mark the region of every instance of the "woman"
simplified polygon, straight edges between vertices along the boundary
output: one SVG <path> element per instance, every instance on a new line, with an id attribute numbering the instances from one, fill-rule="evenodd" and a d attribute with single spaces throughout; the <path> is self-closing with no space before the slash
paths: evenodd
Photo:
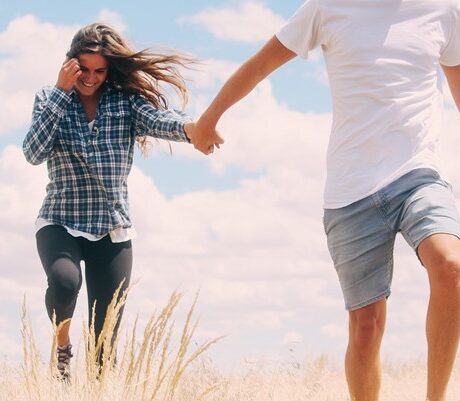
<path id="1" fill-rule="evenodd" d="M 60 70 L 56 85 L 42 89 L 36 96 L 31 127 L 24 141 L 23 150 L 27 161 L 35 165 L 47 161 L 49 180 L 45 198 L 36 223 L 36 236 L 38 252 L 47 276 L 46 305 L 50 318 L 55 317 L 58 326 L 57 341 L 58 370 L 63 379 L 68 379 L 72 345 L 69 336 L 69 329 L 82 279 L 80 261 L 84 259 L 90 322 L 93 318 L 92 308 L 95 303 L 95 333 L 97 338 L 102 329 L 107 307 L 119 285 L 123 282 L 121 292 L 129 285 L 132 263 L 132 249 L 131 240 L 135 234 L 129 215 L 128 206 L 127 178 L 131 168 L 135 141 L 145 150 L 147 136 L 175 141 L 190 142 L 193 136 L 193 129 L 186 116 L 181 112 L 167 110 L 167 100 L 160 90 L 160 83 L 170 84 L 181 96 L 185 104 L 187 92 L 183 79 L 176 68 L 188 61 L 179 55 L 158 55 L 147 51 L 133 52 L 117 32 L 108 26 L 96 23 L 82 28 L 74 36 L 67 57 Z M 116 324 L 115 335 L 121 320 Z"/>

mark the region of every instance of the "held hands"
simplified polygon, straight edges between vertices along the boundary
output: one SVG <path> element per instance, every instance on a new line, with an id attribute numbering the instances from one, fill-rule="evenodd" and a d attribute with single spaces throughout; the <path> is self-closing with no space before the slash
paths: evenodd
<path id="1" fill-rule="evenodd" d="M 70 59 L 66 59 L 62 65 L 61 69 L 60 69 L 56 86 L 57 87 L 67 92 L 68 92 L 72 89 L 81 73 L 82 73 L 80 67 L 78 60 L 75 58 Z"/>
<path id="2" fill-rule="evenodd" d="M 196 123 L 189 123 L 185 124 L 184 128 L 187 135 L 196 149 L 206 155 L 213 153 L 215 147 L 220 148 L 220 145 L 224 143 L 224 140 L 221 136 L 216 129 L 214 125 L 204 123 L 200 118 Z"/>

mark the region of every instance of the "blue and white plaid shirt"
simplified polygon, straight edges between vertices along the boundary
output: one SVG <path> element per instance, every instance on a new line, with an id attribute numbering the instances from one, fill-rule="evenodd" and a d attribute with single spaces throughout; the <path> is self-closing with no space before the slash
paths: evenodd
<path id="1" fill-rule="evenodd" d="M 106 87 L 101 98 L 93 128 L 90 132 L 86 115 L 75 91 L 67 92 L 55 87 L 46 87 L 37 94 L 35 100 L 31 127 L 23 143 L 23 151 L 28 162 L 37 165 L 47 160 L 49 183 L 46 189 L 46 196 L 39 212 L 40 217 L 50 222 L 95 235 L 103 235 L 118 227 L 129 228 L 131 224 L 129 213 L 127 178 L 132 165 L 136 136 L 143 135 L 174 141 L 189 142 L 184 130 L 184 123 L 191 120 L 183 113 L 175 110 L 161 111 L 155 108 L 144 96 L 137 94 L 130 94 Z"/>

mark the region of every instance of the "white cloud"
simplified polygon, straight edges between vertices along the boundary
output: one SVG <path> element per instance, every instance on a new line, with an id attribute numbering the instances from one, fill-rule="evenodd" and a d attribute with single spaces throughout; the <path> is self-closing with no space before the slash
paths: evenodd
<path id="1" fill-rule="evenodd" d="M 135 167 L 130 178 L 131 206 L 139 237 L 134 241 L 135 259 L 134 278 L 141 278 L 132 293 L 127 311 L 149 313 L 145 306 L 161 303 L 177 288 L 189 292 L 201 289 L 200 304 L 204 314 L 208 313 L 215 316 L 203 326 L 203 331 L 240 333 L 281 328 L 289 321 L 295 318 L 307 301 L 328 306 L 332 301 L 321 292 L 329 285 L 316 268 L 309 268 L 302 260 L 309 256 L 320 260 L 325 258 L 325 244 L 322 238 L 322 251 L 301 244 L 308 241 L 308 227 L 316 226 L 319 235 L 322 228 L 308 216 L 300 216 L 298 209 L 284 210 L 276 197 L 264 196 L 273 184 L 262 179 L 256 191 L 248 182 L 239 190 L 221 192 L 200 192 L 187 194 L 168 201 L 158 190 L 151 179 Z M 0 155 L 1 209 L 3 224 L 0 236 L 0 241 L 11 245 L 2 248 L 3 278 L 0 282 L 1 293 L 19 309 L 23 294 L 27 292 L 35 317 L 42 322 L 43 335 L 42 342 L 46 344 L 46 316 L 43 304 L 45 277 L 37 255 L 33 233 L 33 222 L 43 197 L 46 178 L 44 164 L 38 167 L 27 165 L 20 149 L 10 145 Z M 85 305 L 81 303 L 76 316 L 84 315 Z M 307 285 L 309 296 L 306 300 L 302 291 Z M 16 297 L 5 290 L 15 288 Z M 218 204 L 216 212 L 208 213 Z"/>
<path id="2" fill-rule="evenodd" d="M 65 55 L 69 48 L 72 37 L 80 27 L 76 26 L 63 26 L 41 21 L 33 15 L 25 15 L 12 20 L 0 35 L 0 105 L 0 135 L 27 124 L 30 120 L 34 97 L 35 93 L 44 85 L 55 85 L 60 67 L 65 59 Z M 125 27 L 122 17 L 118 14 L 108 9 L 103 9 L 98 16 L 99 19 L 110 23 L 115 27 L 123 31 Z"/>
<path id="3" fill-rule="evenodd" d="M 226 140 L 225 145 L 211 157 L 211 167 L 216 172 L 222 172 L 227 168 L 235 165 L 251 171 L 269 170 L 271 178 L 284 182 L 283 189 L 291 193 L 294 191 L 305 194 L 304 185 L 309 187 L 309 193 L 321 196 L 324 173 L 318 174 L 318 169 L 324 172 L 326 151 L 331 121 L 331 114 L 303 113 L 291 110 L 286 106 L 278 102 L 273 93 L 270 81 L 264 79 L 253 92 L 223 115 L 218 127 Z M 204 68 L 197 71 L 190 78 L 197 88 L 192 92 L 193 114 L 199 115 L 208 104 L 220 85 L 218 83 L 226 80 L 237 67 L 234 63 L 208 60 Z M 188 146 L 175 146 L 175 152 L 197 158 L 201 156 Z M 309 157 L 305 157 L 305 152 L 310 152 Z"/>
<path id="4" fill-rule="evenodd" d="M 298 332 L 294 331 L 293 331 L 286 333 L 286 334 L 283 339 L 283 344 L 286 345 L 292 345 L 299 344 L 303 343 L 304 339 L 302 334 Z"/>
<path id="5" fill-rule="evenodd" d="M 196 94 L 195 92 L 203 92 L 211 90 L 213 91 L 236 70 L 239 64 L 225 60 L 211 59 L 201 61 L 191 70 L 187 70 L 183 71 L 184 75 L 193 86 L 196 91 L 191 93 L 192 96 Z"/>
<path id="6" fill-rule="evenodd" d="M 155 264 L 167 266 L 156 281 L 187 286 L 200 285 L 203 294 L 202 303 L 204 310 L 212 314 L 209 331 L 221 329 L 225 333 L 233 327 L 245 328 L 253 315 L 252 335 L 257 336 L 257 327 L 268 327 L 262 323 L 266 320 L 269 330 L 287 329 L 300 325 L 299 332 L 315 352 L 342 353 L 346 345 L 347 333 L 346 316 L 337 279 L 328 254 L 321 224 L 321 196 L 323 183 L 324 157 L 331 115 L 299 114 L 276 102 L 268 80 L 246 99 L 224 116 L 221 129 L 227 140 L 222 150 L 212 157 L 211 162 L 216 172 L 234 165 L 247 169 L 262 170 L 266 173 L 259 178 L 244 181 L 238 189 L 232 191 L 192 193 L 177 197 L 171 203 L 163 202 L 162 222 L 144 220 L 146 232 L 141 234 L 139 240 L 155 245 L 150 250 L 157 255 Z M 428 290 L 426 276 L 412 250 L 399 237 L 396 248 L 393 294 L 390 298 L 388 324 L 382 355 L 398 353 L 400 358 L 413 358 L 425 353 L 424 320 Z M 446 114 L 446 130 L 442 141 L 444 158 L 453 183 L 460 183 L 456 153 L 460 139 L 457 132 L 459 114 L 451 111 Z M 183 246 L 176 250 L 176 255 L 183 252 L 188 256 L 182 265 L 191 275 L 171 274 L 171 257 L 162 256 L 162 249 L 170 249 L 157 240 L 163 236 L 160 231 L 172 227 L 175 221 L 180 222 L 180 233 L 168 239 L 179 241 Z M 410 346 L 404 346 L 400 333 L 411 329 Z M 158 235 L 156 239 L 147 232 L 147 226 L 154 226 Z M 179 153 L 193 152 L 189 147 L 181 146 L 176 148 Z M 197 243 L 185 239 L 190 235 L 192 239 L 201 238 Z M 225 318 L 228 312 L 233 319 Z"/>
<path id="7" fill-rule="evenodd" d="M 269 163 L 263 157 L 274 158 L 273 165 L 266 175 L 254 180 L 247 180 L 239 189 L 221 192 L 210 191 L 190 193 L 167 200 L 156 187 L 153 180 L 134 167 L 130 180 L 131 206 L 139 237 L 134 241 L 135 259 L 134 278 L 140 278 L 130 297 L 125 315 L 127 319 L 137 313 L 145 318 L 177 288 L 190 294 L 200 288 L 201 334 L 229 334 L 235 347 L 220 351 L 220 357 L 232 361 L 251 349 L 233 341 L 254 342 L 259 337 L 270 338 L 270 333 L 279 330 L 297 332 L 317 352 L 340 352 L 346 339 L 344 328 L 337 323 L 345 317 L 337 281 L 330 262 L 321 225 L 320 193 L 313 194 L 307 189 L 313 186 L 319 191 L 321 179 L 316 171 L 297 171 L 303 167 L 296 157 L 286 173 L 276 173 L 282 162 L 288 163 L 289 152 L 295 156 L 296 149 L 289 147 L 285 153 L 269 152 L 260 157 L 259 163 Z M 27 292 L 40 328 L 42 347 L 47 345 L 46 317 L 43 304 L 44 276 L 35 250 L 32 227 L 34 216 L 40 204 L 46 179 L 44 166 L 35 167 L 27 165 L 18 147 L 11 146 L 3 150 L 0 160 L 2 218 L 5 223 L 1 241 L 11 245 L 1 250 L 4 267 L 0 293 L 16 304 L 18 312 L 23 293 Z M 406 247 L 397 249 L 398 256 L 395 283 L 395 293 L 390 300 L 390 305 L 397 305 L 398 317 L 412 313 L 415 303 L 424 303 L 424 275 L 411 251 Z M 387 332 L 387 343 L 401 347 L 398 335 L 409 326 L 420 329 L 410 347 L 404 348 L 410 357 L 424 351 L 423 322 L 401 322 Z M 77 316 L 86 316 L 83 292 Z M 14 325 L 9 333 L 5 333 L 5 343 L 16 337 Z M 405 288 L 420 289 L 409 294 L 413 302 L 405 300 Z M 17 298 L 5 290 L 16 288 Z M 299 179 L 306 183 L 293 191 Z M 276 137 L 268 136 L 267 141 L 275 141 Z M 76 324 L 74 330 L 78 333 L 81 326 Z M 279 339 L 282 347 L 287 337 Z"/>
<path id="8" fill-rule="evenodd" d="M 200 288 L 201 333 L 231 333 L 232 339 L 220 358 L 233 360 L 264 341 L 278 341 L 279 347 L 289 338 L 302 338 L 316 353 L 341 352 L 347 337 L 342 334 L 346 317 L 337 280 L 328 253 L 321 223 L 321 196 L 324 177 L 324 158 L 331 116 L 295 112 L 275 99 L 270 82 L 266 81 L 224 117 L 220 128 L 226 137 L 226 145 L 209 160 L 214 171 L 222 171 L 232 166 L 263 172 L 258 178 L 244 180 L 238 188 L 226 191 L 200 191 L 188 193 L 169 200 L 160 192 L 151 178 L 135 166 L 130 177 L 130 203 L 139 238 L 134 241 L 135 263 L 133 277 L 141 279 L 133 289 L 125 313 L 127 321 L 138 312 L 144 319 L 176 289 L 186 291 L 188 299 Z M 0 249 L 3 264 L 0 298 L 11 303 L 19 311 L 23 293 L 27 291 L 42 345 L 47 343 L 49 332 L 43 302 L 45 277 L 34 245 L 33 222 L 43 197 L 46 180 L 45 166 L 34 167 L 27 164 L 17 146 L 9 146 L 0 153 L 0 243 L 9 245 Z M 398 349 L 386 348 L 390 352 L 399 352 L 407 357 L 416 356 L 424 350 L 423 322 L 420 313 L 411 321 L 402 321 L 399 316 L 413 315 L 413 310 L 423 308 L 426 291 L 426 278 L 411 249 L 397 246 L 394 293 L 390 300 L 390 309 L 395 308 L 399 324 L 393 324 L 389 313 L 388 343 Z M 231 63 L 214 61 L 206 78 L 196 76 L 197 93 L 193 99 L 195 107 L 204 105 L 211 91 L 224 80 L 235 66 Z M 446 162 L 454 184 L 460 184 L 456 152 L 460 139 L 457 133 L 458 116 L 450 111 L 443 146 Z M 17 336 L 17 330 L 9 316 L 12 310 L 1 310 L 5 322 L 0 344 L 5 350 Z M 14 53 L 16 47 L 7 48 L 9 34 L 27 46 L 31 38 L 11 23 L 5 34 L 0 34 L 0 45 Z M 67 32 L 70 38 L 70 29 L 41 23 L 33 17 L 15 22 L 20 26 L 41 27 L 57 34 Z M 410 347 L 405 347 L 396 339 L 409 327 L 414 328 Z M 186 145 L 177 145 L 174 154 L 201 157 Z M 22 85 L 25 93 L 31 93 L 35 81 L 31 75 Z M 84 291 L 75 316 L 85 316 Z M 49 65 L 38 63 L 36 75 L 44 77 L 52 74 L 41 70 Z M 0 98 L 5 95 L 5 83 L 0 80 Z M 82 326 L 76 323 L 72 329 L 78 333 Z M 21 51 L 14 56 L 19 60 L 26 54 Z"/>
<path id="9" fill-rule="evenodd" d="M 6 262 L 2 269 L 3 278 L 9 280 L 15 280 L 22 283 L 19 287 L 28 286 L 38 283 L 41 278 L 42 270 L 36 258 L 33 240 L 33 223 L 43 196 L 46 182 L 46 171 L 44 165 L 34 168 L 27 165 L 21 151 L 15 146 L 8 146 L 2 150 L 0 161 L 0 220 L 2 224 L 0 228 L 0 240 L 5 246 L 0 247 L 0 255 Z M 37 266 L 38 268 L 27 271 L 31 266 Z M 24 291 L 20 291 L 17 295 L 21 297 Z"/>
<path id="10" fill-rule="evenodd" d="M 106 8 L 101 10 L 96 18 L 96 22 L 101 22 L 109 25 L 115 29 L 120 33 L 124 33 L 126 31 L 127 27 L 125 22 L 123 16 L 116 12 Z"/>
<path id="11" fill-rule="evenodd" d="M 347 338 L 347 331 L 345 327 L 332 323 L 331 323 L 321 327 L 321 332 L 328 337 L 335 338 Z"/>
<path id="12" fill-rule="evenodd" d="M 179 23 L 188 23 L 202 26 L 218 38 L 228 40 L 255 43 L 269 39 L 276 31 L 280 29 L 284 22 L 283 18 L 273 13 L 264 3 L 257 1 L 247 1 L 240 4 L 236 7 L 216 7 L 206 9 L 194 15 L 181 17 Z"/>
<path id="13" fill-rule="evenodd" d="M 39 21 L 34 15 L 25 15 L 10 22 L 5 31 L 0 33 L 0 54 L 4 53 L 0 60 L 0 105 L 0 134 L 3 134 L 30 121 L 33 102 L 35 92 L 43 85 L 55 83 L 60 66 L 64 60 L 72 36 L 77 28 L 66 26 L 59 26 Z"/>

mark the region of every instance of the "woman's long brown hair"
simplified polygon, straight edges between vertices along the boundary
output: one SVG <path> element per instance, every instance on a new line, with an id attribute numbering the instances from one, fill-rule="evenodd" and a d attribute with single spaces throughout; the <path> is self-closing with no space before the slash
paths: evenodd
<path id="1" fill-rule="evenodd" d="M 73 58 L 83 53 L 99 53 L 108 60 L 109 68 L 107 81 L 113 88 L 132 93 L 139 93 L 145 96 L 156 108 L 164 110 L 168 108 L 168 100 L 162 91 L 161 84 L 165 83 L 171 86 L 178 94 L 184 107 L 187 102 L 188 93 L 184 79 L 177 68 L 185 66 L 194 60 L 184 55 L 176 53 L 165 54 L 155 53 L 147 49 L 140 51 L 133 51 L 112 27 L 100 23 L 94 23 L 81 28 L 74 37 L 66 57 Z M 146 136 L 142 136 L 137 139 L 143 153 L 147 151 L 148 144 Z"/>

